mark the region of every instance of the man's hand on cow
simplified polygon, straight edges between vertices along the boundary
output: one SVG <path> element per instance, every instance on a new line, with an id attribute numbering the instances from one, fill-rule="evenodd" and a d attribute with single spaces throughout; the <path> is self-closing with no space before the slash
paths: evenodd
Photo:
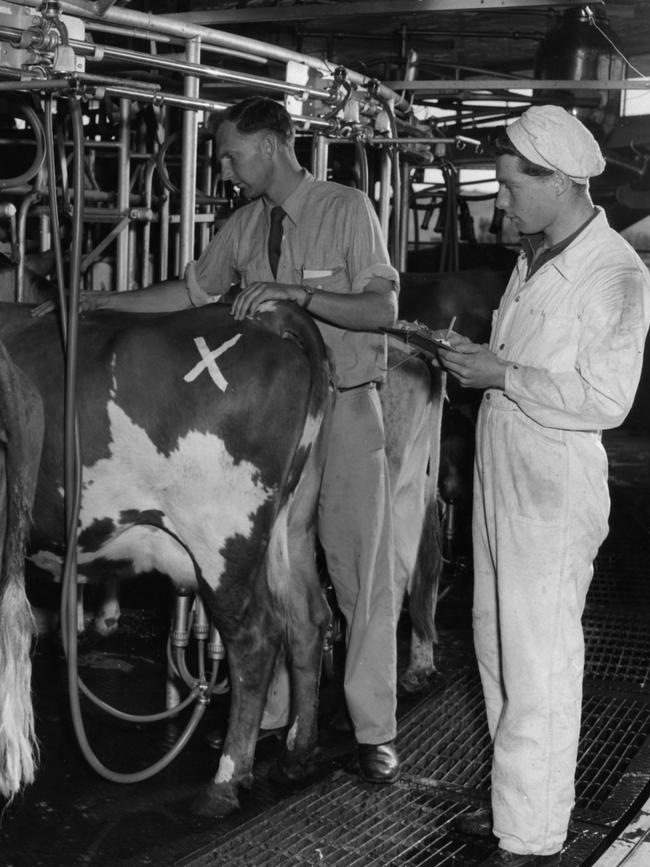
<path id="1" fill-rule="evenodd" d="M 256 281 L 252 283 L 246 288 L 241 290 L 233 302 L 231 310 L 232 314 L 236 320 L 243 320 L 246 316 L 254 314 L 261 304 L 268 301 L 279 300 L 293 301 L 299 304 L 303 303 L 305 294 L 304 289 L 298 284 L 287 284 Z"/>
<path id="2" fill-rule="evenodd" d="M 500 359 L 490 350 L 486 344 L 478 344 L 471 342 L 467 337 L 453 332 L 449 337 L 450 347 L 439 347 L 439 363 L 464 387 L 479 388 L 498 388 L 503 389 L 505 385 L 505 372 L 508 366 L 506 362 Z"/>

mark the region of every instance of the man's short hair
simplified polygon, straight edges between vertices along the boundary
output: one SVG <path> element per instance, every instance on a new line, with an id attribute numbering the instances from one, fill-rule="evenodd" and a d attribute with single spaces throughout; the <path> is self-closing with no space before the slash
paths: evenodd
<path id="1" fill-rule="evenodd" d="M 513 144 L 504 129 L 492 141 L 488 147 L 488 151 L 495 157 L 507 155 L 514 156 L 519 159 L 520 167 L 522 173 L 533 177 L 547 177 L 554 174 L 554 170 L 536 164 L 527 159 Z"/>
<path id="2" fill-rule="evenodd" d="M 232 105 L 215 118 L 211 118 L 209 126 L 213 132 L 217 132 L 219 125 L 226 121 L 234 123 L 238 131 L 243 134 L 247 134 L 267 130 L 276 134 L 285 144 L 289 144 L 293 141 L 294 133 L 293 123 L 290 115 L 281 104 L 267 97 L 250 97 Z"/>

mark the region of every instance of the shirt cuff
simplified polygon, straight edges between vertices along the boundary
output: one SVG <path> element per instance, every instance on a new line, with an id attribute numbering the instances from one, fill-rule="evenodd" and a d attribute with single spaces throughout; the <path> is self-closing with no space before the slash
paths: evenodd
<path id="1" fill-rule="evenodd" d="M 395 291 L 399 291 L 399 273 L 392 265 L 381 263 L 377 263 L 362 270 L 355 278 L 352 285 L 352 292 L 362 292 L 371 279 L 377 277 L 384 278 L 394 283 Z"/>
<path id="2" fill-rule="evenodd" d="M 521 366 L 515 363 L 510 363 L 507 367 L 505 373 L 504 393 L 509 397 L 513 398 L 517 392 L 517 384 L 521 385 Z"/>

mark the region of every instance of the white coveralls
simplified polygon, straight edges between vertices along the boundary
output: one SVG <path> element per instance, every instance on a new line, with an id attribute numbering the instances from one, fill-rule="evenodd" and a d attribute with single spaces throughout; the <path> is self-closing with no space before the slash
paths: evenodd
<path id="1" fill-rule="evenodd" d="M 473 528 L 475 588 L 473 618 L 474 636 L 493 746 L 492 789 L 493 828 L 502 848 L 517 853 L 551 854 L 562 850 L 574 801 L 574 779 L 580 726 L 584 648 L 581 617 L 597 551 L 608 531 L 609 502 L 606 455 L 601 442 L 601 429 L 619 426 L 630 409 L 639 380 L 645 339 L 650 319 L 650 280 L 648 271 L 631 247 L 611 228 L 602 210 L 567 246 L 526 280 L 527 262 L 523 251 L 494 318 L 490 347 L 500 358 L 513 362 L 506 371 L 505 390 L 486 389 L 477 422 Z"/>

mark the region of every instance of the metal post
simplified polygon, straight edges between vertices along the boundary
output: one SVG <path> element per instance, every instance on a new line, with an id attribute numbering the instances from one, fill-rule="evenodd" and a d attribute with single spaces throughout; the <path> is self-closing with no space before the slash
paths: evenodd
<path id="1" fill-rule="evenodd" d="M 387 242 L 389 237 L 390 203 L 391 195 L 392 158 L 386 149 L 382 149 L 381 154 L 380 188 L 379 211 L 379 219 L 383 235 Z"/>
<path id="2" fill-rule="evenodd" d="M 201 188 L 207 195 L 213 195 L 213 141 L 209 140 L 204 143 L 202 155 L 203 159 L 201 177 Z M 198 230 L 199 240 L 199 250 L 202 251 L 207 245 L 210 239 L 210 224 L 206 221 L 202 221 L 199 226 Z M 200 208 L 201 214 L 209 214 L 211 210 L 211 206 L 205 205 Z"/>
<path id="3" fill-rule="evenodd" d="M 188 262 L 194 258 L 194 238 L 196 195 L 197 147 L 198 133 L 198 119 L 196 111 L 186 111 L 183 115 L 182 140 L 182 162 L 179 257 L 177 277 L 182 275 Z M 201 45 L 200 37 L 194 37 L 186 42 L 187 60 L 192 63 L 200 63 Z M 197 98 L 199 94 L 199 77 L 187 75 L 184 80 L 184 95 L 189 98 Z"/>
<path id="4" fill-rule="evenodd" d="M 117 202 L 118 213 L 127 214 L 129 210 L 130 172 L 130 101 L 123 98 L 120 102 L 120 128 L 118 154 L 118 179 Z M 126 225 L 116 238 L 116 291 L 126 291 L 131 288 L 129 272 L 129 231 Z"/>
<path id="5" fill-rule="evenodd" d="M 316 180 L 327 180 L 327 171 L 328 159 L 329 141 L 324 135 L 315 135 L 314 140 L 314 145 L 312 153 L 312 171 Z"/>
<path id="6" fill-rule="evenodd" d="M 401 272 L 407 271 L 408 253 L 408 241 L 411 211 L 409 206 L 410 194 L 410 166 L 406 160 L 402 160 L 400 167 L 401 178 L 400 191 L 400 201 L 395 206 L 400 208 L 400 218 L 399 225 L 400 229 L 398 262 L 394 263 L 396 268 Z"/>

